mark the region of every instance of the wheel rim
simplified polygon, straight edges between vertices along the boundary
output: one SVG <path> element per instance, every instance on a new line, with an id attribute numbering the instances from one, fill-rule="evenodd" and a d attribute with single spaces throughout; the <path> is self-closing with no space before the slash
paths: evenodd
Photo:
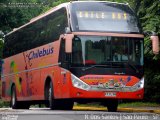
<path id="1" fill-rule="evenodd" d="M 52 102 L 52 88 L 50 86 L 49 91 L 48 98 L 49 102 L 49 106 L 51 106 Z"/>

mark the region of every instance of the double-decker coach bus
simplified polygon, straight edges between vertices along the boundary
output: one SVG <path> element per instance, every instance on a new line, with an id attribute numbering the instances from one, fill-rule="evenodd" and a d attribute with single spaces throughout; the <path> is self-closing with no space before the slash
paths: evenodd
<path id="1" fill-rule="evenodd" d="M 64 109 L 68 110 L 73 108 L 73 104 L 75 101 L 80 102 L 94 102 L 92 101 L 100 102 L 108 108 L 108 111 L 117 111 L 118 100 L 127 99 L 142 99 L 144 92 L 143 53 L 143 39 L 144 37 L 141 31 L 137 18 L 131 8 L 127 5 L 113 2 L 93 1 L 75 1 L 62 4 L 35 18 L 34 18 L 28 23 L 12 31 L 5 36 L 3 55 L 2 86 L 2 96 L 4 100 L 11 102 L 11 106 L 13 109 L 24 108 L 22 109 L 28 108 L 32 104 L 37 104 L 44 103 L 51 109 Z"/>

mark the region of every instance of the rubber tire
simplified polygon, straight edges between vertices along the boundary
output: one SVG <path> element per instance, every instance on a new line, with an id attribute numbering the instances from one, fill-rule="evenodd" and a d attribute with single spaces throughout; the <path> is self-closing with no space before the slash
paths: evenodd
<path id="1" fill-rule="evenodd" d="M 74 102 L 72 100 L 68 99 L 62 100 L 64 99 L 54 99 L 53 86 L 51 81 L 49 86 L 48 93 L 48 101 L 49 105 L 48 103 L 50 109 L 53 110 L 72 110 L 73 108 Z"/>
<path id="2" fill-rule="evenodd" d="M 18 104 L 17 99 L 15 86 L 12 86 L 11 93 L 11 108 L 14 109 L 18 109 Z"/>
<path id="3" fill-rule="evenodd" d="M 60 109 L 63 110 L 72 110 L 74 105 L 74 102 L 73 101 L 69 99 L 64 99 L 66 100 L 61 100 Z"/>
<path id="4" fill-rule="evenodd" d="M 55 110 L 58 109 L 59 105 L 58 107 L 58 101 L 54 99 L 53 86 L 51 81 L 49 86 L 48 93 L 48 99 L 49 107 L 51 110 Z"/>
<path id="5" fill-rule="evenodd" d="M 19 102 L 18 105 L 19 105 L 18 109 L 29 109 L 30 108 L 30 104 L 29 103 L 25 101 L 26 102 Z"/>
<path id="6" fill-rule="evenodd" d="M 107 106 L 108 112 L 117 112 L 118 104 L 118 100 L 110 100 L 107 102 Z"/>
<path id="7" fill-rule="evenodd" d="M 11 90 L 12 90 L 11 97 L 11 108 L 14 109 L 29 109 L 30 105 L 29 103 L 25 102 L 18 102 L 17 100 L 16 89 L 15 85 L 14 85 Z"/>

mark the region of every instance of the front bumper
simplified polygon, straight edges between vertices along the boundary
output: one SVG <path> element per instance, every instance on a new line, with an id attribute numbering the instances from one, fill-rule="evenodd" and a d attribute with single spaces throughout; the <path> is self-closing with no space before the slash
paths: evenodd
<path id="1" fill-rule="evenodd" d="M 80 99 L 80 98 L 84 99 L 82 98 L 94 99 L 98 99 L 96 98 L 103 99 L 108 99 L 106 98 L 115 99 L 143 99 L 144 95 L 144 89 L 141 89 L 133 92 L 129 92 L 113 91 L 87 91 L 76 88 L 73 87 L 71 91 L 72 91 L 71 94 L 71 98 Z M 106 93 L 110 93 L 108 92 L 113 93 L 116 95 L 114 96 L 106 96 Z"/>

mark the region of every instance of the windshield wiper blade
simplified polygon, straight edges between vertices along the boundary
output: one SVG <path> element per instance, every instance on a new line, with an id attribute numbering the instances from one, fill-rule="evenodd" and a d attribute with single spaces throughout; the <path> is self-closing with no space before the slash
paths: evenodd
<path id="1" fill-rule="evenodd" d="M 108 67 L 110 65 L 93 65 L 82 69 L 83 71 L 96 67 Z"/>
<path id="2" fill-rule="evenodd" d="M 104 64 L 108 64 L 109 65 L 113 68 L 114 67 L 122 67 L 122 65 L 125 65 L 123 64 L 127 62 L 119 61 L 105 61 Z"/>

